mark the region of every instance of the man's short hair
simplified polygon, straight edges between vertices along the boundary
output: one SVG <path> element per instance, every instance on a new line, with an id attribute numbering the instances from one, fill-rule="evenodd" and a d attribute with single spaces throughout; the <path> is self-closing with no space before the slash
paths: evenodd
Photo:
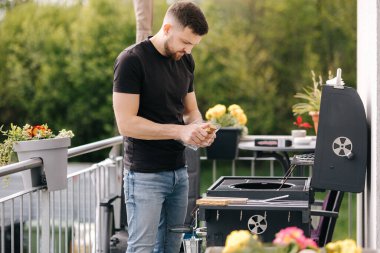
<path id="1" fill-rule="evenodd" d="M 167 15 L 171 15 L 184 27 L 188 27 L 196 34 L 201 36 L 207 34 L 208 30 L 208 24 L 204 15 L 200 8 L 195 4 L 191 2 L 185 1 L 178 1 L 169 7 L 167 11 Z"/>

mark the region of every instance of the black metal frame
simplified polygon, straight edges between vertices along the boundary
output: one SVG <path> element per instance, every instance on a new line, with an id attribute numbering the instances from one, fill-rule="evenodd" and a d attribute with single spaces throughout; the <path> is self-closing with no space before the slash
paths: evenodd
<path id="1" fill-rule="evenodd" d="M 327 243 L 331 242 L 336 223 L 339 216 L 339 212 L 344 195 L 344 192 L 340 191 L 329 191 L 327 194 L 324 205 L 322 206 L 322 210 L 311 210 L 311 216 L 319 216 L 320 220 L 318 226 L 312 230 L 312 234 L 313 238 L 312 239 L 316 241 L 319 247 L 324 247 Z"/>

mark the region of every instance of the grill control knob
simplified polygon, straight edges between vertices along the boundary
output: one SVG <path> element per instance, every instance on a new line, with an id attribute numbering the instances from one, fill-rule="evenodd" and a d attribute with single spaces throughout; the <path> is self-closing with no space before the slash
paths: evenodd
<path id="1" fill-rule="evenodd" d="M 333 141 L 332 146 L 333 151 L 336 155 L 341 157 L 345 157 L 350 160 L 353 159 L 354 155 L 352 151 L 353 147 L 351 140 L 349 138 L 342 136 L 340 137 L 338 137 Z"/>

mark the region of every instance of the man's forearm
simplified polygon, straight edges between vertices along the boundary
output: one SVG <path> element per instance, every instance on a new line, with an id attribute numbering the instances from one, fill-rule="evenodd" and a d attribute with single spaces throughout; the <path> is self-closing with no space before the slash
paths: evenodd
<path id="1" fill-rule="evenodd" d="M 160 124 L 146 119 L 142 117 L 136 116 L 132 116 L 128 121 L 122 122 L 118 122 L 118 128 L 121 135 L 135 138 L 139 139 L 154 140 L 177 139 L 179 139 L 180 133 L 180 128 L 184 126 L 173 124 Z"/>
<path id="2" fill-rule="evenodd" d="M 185 124 L 202 123 L 203 121 L 201 113 L 200 114 L 199 110 L 195 110 L 193 111 L 188 113 L 183 116 Z"/>

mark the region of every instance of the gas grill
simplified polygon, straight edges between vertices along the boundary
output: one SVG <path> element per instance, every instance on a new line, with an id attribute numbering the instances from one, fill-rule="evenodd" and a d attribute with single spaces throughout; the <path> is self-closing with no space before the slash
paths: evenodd
<path id="1" fill-rule="evenodd" d="M 239 177 L 231 176 L 219 178 L 207 191 L 207 198 L 219 197 L 230 198 L 248 198 L 247 203 L 222 205 L 200 205 L 199 209 L 200 219 L 206 221 L 207 233 L 207 246 L 223 246 L 227 235 L 233 230 L 248 229 L 254 234 L 258 235 L 265 243 L 273 240 L 275 235 L 280 229 L 292 226 L 300 227 L 307 237 L 311 234 L 311 205 L 314 201 L 314 192 L 328 190 L 357 193 L 362 192 L 364 188 L 367 159 L 368 130 L 365 112 L 361 99 L 353 88 L 342 86 L 339 81 L 334 85 L 323 85 L 322 92 L 319 125 L 315 153 L 295 156 L 287 173 L 282 178 L 266 177 Z M 302 166 L 313 166 L 311 177 L 290 177 L 293 171 Z M 341 80 L 339 72 L 336 80 Z"/>

